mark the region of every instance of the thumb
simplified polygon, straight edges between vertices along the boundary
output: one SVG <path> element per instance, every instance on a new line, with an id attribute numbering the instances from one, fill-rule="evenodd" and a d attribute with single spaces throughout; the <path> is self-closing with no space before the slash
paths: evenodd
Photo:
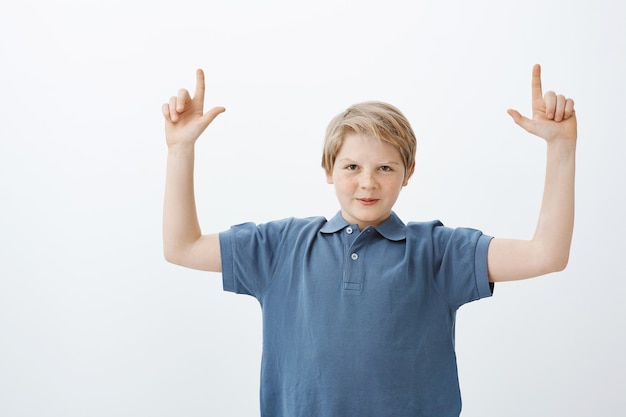
<path id="1" fill-rule="evenodd" d="M 516 110 L 512 109 L 508 109 L 507 112 L 511 117 L 515 123 L 527 131 L 531 132 L 532 126 L 532 120 L 531 120 L 526 117 L 522 115 Z"/>
<path id="2" fill-rule="evenodd" d="M 208 111 L 200 117 L 200 122 L 203 129 L 205 129 L 219 114 L 224 112 L 226 108 L 222 107 L 214 107 Z"/>

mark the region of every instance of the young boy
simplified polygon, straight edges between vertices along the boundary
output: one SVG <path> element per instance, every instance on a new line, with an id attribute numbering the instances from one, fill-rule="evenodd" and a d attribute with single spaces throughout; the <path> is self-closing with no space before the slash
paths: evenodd
<path id="1" fill-rule="evenodd" d="M 255 296 L 263 308 L 263 353 L 261 371 L 261 415 L 274 417 L 319 416 L 337 417 L 364 416 L 459 416 L 461 404 L 454 347 L 455 312 L 462 304 L 491 295 L 493 283 L 534 277 L 563 269 L 567 265 L 573 228 L 575 152 L 577 132 L 573 101 L 553 92 L 542 93 L 539 65 L 532 71 L 532 120 L 511 109 L 507 113 L 525 130 L 547 141 L 547 162 L 544 194 L 535 234 L 531 240 L 491 238 L 474 229 L 448 228 L 436 221 L 404 224 L 391 209 L 414 171 L 416 139 L 408 120 L 393 106 L 378 102 L 358 103 L 334 118 L 327 128 L 322 164 L 329 183 L 334 185 L 341 210 L 329 221 L 321 217 L 302 219 L 291 218 L 260 225 L 244 223 L 219 234 L 202 234 L 197 220 L 193 184 L 194 142 L 224 108 L 216 107 L 204 113 L 204 74 L 199 70 L 194 98 L 184 89 L 163 106 L 168 154 L 163 226 L 164 254 L 168 261 L 191 268 L 222 273 L 224 290 Z"/>

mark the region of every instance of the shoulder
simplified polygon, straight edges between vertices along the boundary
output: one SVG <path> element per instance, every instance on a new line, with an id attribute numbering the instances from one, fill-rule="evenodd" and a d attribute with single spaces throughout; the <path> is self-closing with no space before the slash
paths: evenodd
<path id="1" fill-rule="evenodd" d="M 445 226 L 440 220 L 434 220 L 423 222 L 411 222 L 407 224 L 407 241 L 419 242 L 432 244 L 436 248 L 442 248 L 451 245 L 464 246 L 471 243 L 476 243 L 484 235 L 481 231 L 473 228 L 465 227 L 453 227 Z"/>
<path id="2" fill-rule="evenodd" d="M 303 218 L 291 217 L 275 220 L 259 224 L 258 227 L 289 231 L 298 231 L 311 229 L 312 230 L 319 230 L 327 221 L 326 217 L 318 216 L 308 217 Z"/>
<path id="3" fill-rule="evenodd" d="M 432 220 L 428 221 L 412 222 L 407 223 L 407 230 L 411 230 L 413 232 L 433 231 L 437 228 L 445 227 L 440 220 Z"/>
<path id="4" fill-rule="evenodd" d="M 326 218 L 321 216 L 301 218 L 291 217 L 259 223 L 251 222 L 247 222 L 234 225 L 227 231 L 223 232 L 225 234 L 231 233 L 236 234 L 242 234 L 259 233 L 263 235 L 272 235 L 299 234 L 306 231 L 315 232 L 320 229 L 327 222 Z"/>
<path id="5" fill-rule="evenodd" d="M 454 229 L 444 226 L 442 222 L 438 220 L 430 220 L 432 221 L 411 222 L 407 223 L 406 229 L 407 241 L 424 240 L 431 240 L 436 237 L 450 233 Z"/>
<path id="6" fill-rule="evenodd" d="M 422 234 L 427 233 L 434 236 L 456 234 L 462 235 L 463 234 L 468 234 L 481 233 L 481 231 L 470 227 L 454 227 L 446 226 L 439 220 L 430 220 L 432 221 L 414 222 L 409 222 L 407 225 L 407 231 L 409 231 L 413 234 Z"/>
<path id="7" fill-rule="evenodd" d="M 320 217 L 298 218 L 290 217 L 261 223 L 247 222 L 234 225 L 219 234 L 220 244 L 223 253 L 227 254 L 231 253 L 246 254 L 255 258 L 273 258 L 276 254 L 286 250 L 292 251 L 297 246 L 306 245 L 313 240 L 322 226 L 326 223 L 326 218 Z"/>

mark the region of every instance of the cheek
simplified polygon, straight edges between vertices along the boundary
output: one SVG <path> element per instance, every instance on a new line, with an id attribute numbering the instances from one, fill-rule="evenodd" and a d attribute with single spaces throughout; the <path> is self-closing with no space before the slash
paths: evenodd
<path id="1" fill-rule="evenodd" d="M 345 191 L 350 190 L 353 186 L 354 182 L 347 178 L 340 175 L 335 175 L 337 176 L 333 176 L 332 180 L 335 187 L 337 191 Z"/>
<path id="2" fill-rule="evenodd" d="M 404 179 L 394 179 L 387 182 L 386 181 L 385 188 L 387 190 L 389 190 L 389 192 L 395 194 L 400 192 L 405 184 L 403 180 Z"/>

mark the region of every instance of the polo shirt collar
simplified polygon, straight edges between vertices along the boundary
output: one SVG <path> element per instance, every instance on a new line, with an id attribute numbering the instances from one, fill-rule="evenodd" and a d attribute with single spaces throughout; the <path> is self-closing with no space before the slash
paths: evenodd
<path id="1" fill-rule="evenodd" d="M 320 230 L 323 233 L 334 233 L 344 228 L 349 225 L 343 218 L 340 211 L 335 214 L 336 215 L 324 224 Z"/>
<path id="2" fill-rule="evenodd" d="M 404 240 L 406 237 L 406 226 L 398 216 L 392 211 L 390 217 L 384 222 L 375 228 L 382 236 L 389 240 L 396 241 Z"/>
<path id="3" fill-rule="evenodd" d="M 374 227 L 382 236 L 389 240 L 395 241 L 399 241 L 406 238 L 406 226 L 398 216 L 392 211 L 390 217 L 377 227 Z M 327 221 L 325 225 L 319 230 L 323 233 L 334 233 L 350 225 L 343 219 L 340 210 L 331 220 Z"/>

